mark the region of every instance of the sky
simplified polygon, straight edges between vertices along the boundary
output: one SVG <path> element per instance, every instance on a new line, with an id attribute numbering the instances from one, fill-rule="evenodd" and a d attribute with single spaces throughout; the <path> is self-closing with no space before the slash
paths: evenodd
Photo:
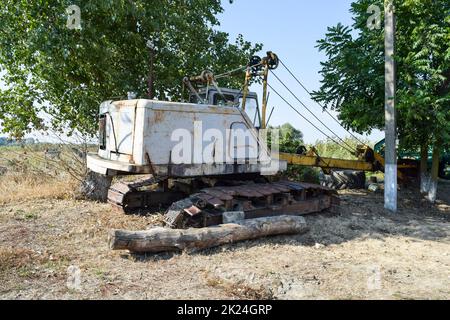
<path id="1" fill-rule="evenodd" d="M 224 12 L 217 17 L 221 23 L 220 30 L 229 33 L 230 39 L 234 41 L 238 34 L 242 34 L 247 41 L 262 43 L 264 47 L 259 56 L 264 56 L 266 51 L 274 51 L 280 58 L 304 84 L 311 91 L 317 90 L 320 86 L 320 62 L 325 60 L 325 56 L 315 48 L 317 41 L 324 36 L 329 26 L 333 26 L 340 22 L 347 26 L 352 24 L 350 9 L 351 0 L 283 0 L 277 1 L 257 0 L 234 0 L 231 5 L 228 0 L 223 1 Z M 317 139 L 322 139 L 326 137 L 318 131 L 293 111 L 280 99 L 272 92 L 269 101 L 269 112 L 274 106 L 275 108 L 271 121 L 271 125 L 279 125 L 288 122 L 303 132 L 305 143 L 314 143 Z M 281 65 L 275 72 L 287 85 L 330 129 L 341 137 L 350 135 L 325 113 L 321 113 L 321 107 L 311 100 L 307 94 L 284 69 Z M 269 77 L 269 82 L 277 91 L 285 96 L 296 108 L 300 104 L 280 85 L 274 77 Z M 330 133 L 304 108 L 300 107 L 300 112 L 323 131 L 328 134 Z M 384 138 L 384 133 L 377 131 L 368 136 L 361 136 L 372 141 L 377 141 Z M 258 93 L 261 101 L 261 87 L 257 85 L 251 88 Z"/>
<path id="2" fill-rule="evenodd" d="M 230 41 L 234 41 L 239 33 L 243 35 L 245 40 L 261 43 L 265 46 L 259 56 L 264 56 L 266 51 L 274 51 L 311 92 L 320 88 L 320 62 L 325 60 L 325 56 L 315 47 L 318 39 L 322 39 L 328 27 L 335 25 L 340 22 L 347 26 L 352 24 L 351 16 L 349 12 L 351 0 L 282 0 L 278 1 L 256 0 L 234 0 L 231 5 L 228 0 L 223 0 L 224 12 L 217 17 L 221 23 L 219 30 L 229 33 Z M 275 106 L 270 125 L 280 125 L 288 122 L 303 132 L 305 142 L 311 144 L 326 137 L 289 108 L 289 107 L 273 93 L 270 96 L 268 113 Z M 275 72 L 300 99 L 335 133 L 341 137 L 350 135 L 325 113 L 321 109 L 284 69 L 281 65 Z M 273 76 L 268 81 L 277 91 L 283 94 L 306 117 L 328 135 L 333 135 L 315 119 L 278 83 Z M 370 136 L 357 136 L 375 142 L 384 138 L 384 133 L 375 130 Z M 257 92 L 261 101 L 262 87 L 256 84 L 251 90 Z M 36 133 L 27 137 L 37 137 Z"/>

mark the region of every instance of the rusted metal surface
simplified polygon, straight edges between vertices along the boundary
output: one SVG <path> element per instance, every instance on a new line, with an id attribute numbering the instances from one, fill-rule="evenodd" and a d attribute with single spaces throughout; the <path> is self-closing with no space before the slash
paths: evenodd
<path id="1" fill-rule="evenodd" d="M 125 194 L 112 189 L 109 189 L 108 192 L 108 202 L 114 204 L 119 205 L 123 203 L 124 201 Z"/>
<path id="2" fill-rule="evenodd" d="M 201 210 L 195 206 L 190 206 L 192 207 L 186 208 L 183 210 L 192 217 L 197 215 L 201 213 Z"/>
<path id="3" fill-rule="evenodd" d="M 205 203 L 210 205 L 214 207 L 219 207 L 224 205 L 224 202 L 217 198 L 206 193 L 199 193 L 201 194 L 197 194 L 194 196 L 204 201 Z"/>
<path id="4" fill-rule="evenodd" d="M 152 186 L 160 186 L 164 184 L 164 180 L 156 179 L 152 177 L 150 178 L 146 178 L 131 182 L 119 182 L 111 186 L 108 192 L 108 202 L 112 204 L 116 207 L 121 208 L 124 212 L 129 213 L 142 209 L 164 205 L 164 206 L 168 205 L 185 197 L 184 193 L 179 191 L 149 190 L 142 190 L 141 188 Z"/>
<path id="5" fill-rule="evenodd" d="M 102 132 L 104 147 L 98 150 L 98 155 L 89 154 L 87 164 L 91 170 L 102 174 L 115 175 L 148 173 L 176 178 L 222 175 L 227 175 L 239 173 L 261 173 L 265 168 L 274 167 L 268 153 L 264 160 L 258 159 L 257 155 L 267 151 L 267 146 L 265 142 L 261 141 L 255 128 L 251 125 L 251 121 L 246 114 L 237 108 L 230 106 L 219 106 L 172 102 L 166 102 L 142 99 L 116 102 L 108 101 L 102 104 L 100 108 L 100 114 L 108 117 Z M 179 140 L 171 138 L 174 133 L 191 133 L 190 138 L 200 140 L 195 145 L 198 150 L 192 150 L 192 155 L 201 154 L 210 143 L 202 140 L 203 134 L 212 129 L 225 142 L 216 144 L 212 153 L 219 156 L 214 156 L 214 165 L 195 156 L 190 159 L 174 160 L 171 153 L 179 144 Z M 236 150 L 228 146 L 227 140 L 232 140 L 229 136 L 236 125 L 245 132 L 246 142 Z M 281 165 L 280 171 L 285 170 L 285 166 Z"/>
<path id="6" fill-rule="evenodd" d="M 300 215 L 318 212 L 338 206 L 338 199 L 334 190 L 318 185 L 306 183 L 283 181 L 268 183 L 257 183 L 252 180 L 244 181 L 232 181 L 210 179 L 205 181 L 212 185 L 219 183 L 224 185 L 213 187 L 201 187 L 205 180 L 191 180 L 187 193 L 177 188 L 181 183 L 170 183 L 165 179 L 149 178 L 127 183 L 123 182 L 118 182 L 111 187 L 108 194 L 108 201 L 115 206 L 122 208 L 125 212 L 157 206 L 166 205 L 170 207 L 165 216 L 166 225 L 176 228 L 204 227 L 223 223 L 223 212 L 243 212 L 246 219 L 282 214 L 293 215 Z"/>
<path id="7" fill-rule="evenodd" d="M 222 189 L 220 188 L 211 188 L 202 190 L 204 192 L 213 196 L 214 196 L 223 201 L 229 201 L 233 199 L 233 196 L 228 193 Z M 234 192 L 231 193 L 234 194 Z"/>
<path id="8" fill-rule="evenodd" d="M 132 185 L 133 184 L 127 184 L 123 182 L 119 182 L 115 184 L 110 188 L 110 191 L 115 191 L 124 194 L 134 189 Z"/>
<path id="9" fill-rule="evenodd" d="M 206 188 L 190 197 L 184 209 L 182 203 L 173 206 L 166 215 L 166 224 L 173 228 L 204 227 L 223 223 L 223 213 L 231 211 L 236 212 L 244 212 L 245 219 L 255 218 L 282 214 L 291 215 L 304 215 L 329 209 L 337 205 L 336 194 L 334 190 L 314 184 L 283 181 L 274 183 L 245 183 L 235 186 L 226 186 Z M 202 200 L 200 204 L 196 204 L 197 198 Z"/>

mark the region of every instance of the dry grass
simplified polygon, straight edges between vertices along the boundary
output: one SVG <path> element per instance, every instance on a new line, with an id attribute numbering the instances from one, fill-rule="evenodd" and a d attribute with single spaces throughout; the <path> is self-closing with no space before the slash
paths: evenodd
<path id="1" fill-rule="evenodd" d="M 63 180 L 62 178 L 44 177 L 35 174 L 19 173 L 7 174 L 3 176 L 0 176 L 0 204 L 4 204 L 19 201 L 37 199 L 67 199 L 72 197 L 74 189 L 76 188 L 76 182 L 70 179 Z"/>
<path id="2" fill-rule="evenodd" d="M 46 145 L 38 145 L 23 147 L 0 147 L 0 166 L 3 170 L 0 173 L 0 204 L 6 204 L 12 202 L 40 199 L 67 199 L 72 197 L 74 192 L 82 178 L 83 159 L 76 157 L 68 146 L 61 146 L 55 145 L 56 150 L 61 153 L 56 157 L 51 157 L 46 155 L 46 150 L 51 148 Z M 80 175 L 73 174 L 78 171 Z"/>
<path id="3" fill-rule="evenodd" d="M 20 282 L 26 279 L 36 279 L 40 277 L 42 270 L 54 265 L 52 262 L 59 265 L 65 260 L 60 257 L 55 257 L 50 255 L 46 252 L 37 252 L 33 250 L 25 248 L 7 247 L 0 247 L 0 281 L 5 282 Z"/>
<path id="4" fill-rule="evenodd" d="M 19 269 L 24 267 L 30 264 L 36 260 L 36 253 L 32 250 L 21 248 L 8 248 L 0 247 L 0 275 L 3 275 L 5 272 L 15 268 L 15 269 Z"/>
<path id="5" fill-rule="evenodd" d="M 271 290 L 261 285 L 257 287 L 242 283 L 238 283 L 226 280 L 216 276 L 210 275 L 206 277 L 206 284 L 211 287 L 217 289 L 221 290 L 228 296 L 234 299 L 247 300 L 271 300 L 276 299 L 271 291 Z"/>

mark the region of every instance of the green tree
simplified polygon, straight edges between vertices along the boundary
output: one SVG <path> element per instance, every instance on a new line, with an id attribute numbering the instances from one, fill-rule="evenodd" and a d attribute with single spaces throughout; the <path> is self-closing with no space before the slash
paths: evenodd
<path id="1" fill-rule="evenodd" d="M 326 157 L 342 159 L 353 160 L 358 160 L 354 153 L 352 153 L 348 150 L 338 145 L 333 141 L 327 137 L 327 139 L 321 140 L 315 142 L 314 146 L 318 154 L 322 157 Z M 343 139 L 346 145 L 350 146 L 352 150 L 356 150 L 358 145 L 361 145 L 361 142 L 352 137 L 347 137 Z M 371 145 L 370 141 L 362 141 L 367 145 Z"/>
<path id="2" fill-rule="evenodd" d="M 430 144 L 435 150 L 435 157 L 439 157 L 439 152 L 450 139 L 450 3 L 446 0 L 404 0 L 394 2 L 397 21 L 396 26 L 397 97 L 398 131 L 401 147 L 414 150 L 427 150 Z M 384 28 L 370 30 L 366 25 L 371 13 L 367 13 L 369 6 L 375 4 L 383 11 L 384 1 L 378 0 L 359 0 L 352 3 L 351 8 L 354 22 L 352 27 L 340 25 L 328 28 L 325 38 L 318 42 L 318 48 L 326 54 L 328 60 L 322 63 L 322 87 L 313 95 L 316 100 L 339 112 L 339 117 L 345 126 L 361 133 L 384 128 Z M 435 165 L 432 170 L 434 175 L 438 172 Z"/>
<path id="3" fill-rule="evenodd" d="M 268 134 L 269 142 L 270 146 L 271 130 L 275 129 L 279 130 L 279 151 L 287 153 L 295 153 L 304 145 L 303 138 L 303 133 L 299 130 L 295 128 L 289 123 L 282 124 L 284 125 L 273 127 L 269 127 L 269 136 Z"/>
<path id="4" fill-rule="evenodd" d="M 270 147 L 271 145 L 272 130 L 279 130 L 279 151 L 286 153 L 295 153 L 300 152 L 302 147 L 304 147 L 303 137 L 303 133 L 299 130 L 294 127 L 289 123 L 282 124 L 284 125 L 273 127 L 274 126 L 269 127 L 268 131 L 268 143 Z M 319 183 L 319 170 L 316 168 L 308 167 L 297 165 L 293 165 L 289 164 L 287 170 L 287 171 L 281 174 L 286 178 L 291 179 L 295 181 L 301 181 L 313 183 Z"/>
<path id="5" fill-rule="evenodd" d="M 182 94 L 181 80 L 184 76 L 197 74 L 206 69 L 219 73 L 244 65 L 252 54 L 262 48 L 260 44 L 253 45 L 239 36 L 234 44 L 230 44 L 227 34 L 217 30 L 219 23 L 215 15 L 223 11 L 220 0 L 84 0 L 39 0 L 33 1 L 3 0 L 0 9 L 0 64 L 2 79 L 7 88 L 0 91 L 0 121 L 5 132 L 18 137 L 34 129 L 44 129 L 42 117 L 44 113 L 51 116 L 51 127 L 59 129 L 66 127 L 89 134 L 95 133 L 98 108 L 100 102 L 108 99 L 125 97 L 128 91 L 136 92 L 139 97 L 153 96 L 162 100 L 179 100 Z M 78 5 L 80 9 L 81 29 L 68 28 L 67 21 L 69 16 L 66 10 L 71 5 Z M 241 79 L 223 79 L 221 85 L 240 86 Z M 149 91 L 149 81 L 154 77 L 153 90 Z"/>

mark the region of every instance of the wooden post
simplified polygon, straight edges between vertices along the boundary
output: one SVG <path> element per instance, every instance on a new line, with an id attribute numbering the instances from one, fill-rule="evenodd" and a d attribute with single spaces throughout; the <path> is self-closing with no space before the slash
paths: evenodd
<path id="1" fill-rule="evenodd" d="M 391 0 L 385 0 L 385 136 L 385 208 L 393 212 L 397 212 L 397 162 L 396 141 L 397 137 L 396 126 L 395 101 L 396 82 L 394 54 L 395 50 L 395 23 L 394 8 Z"/>
<path id="2" fill-rule="evenodd" d="M 266 129 L 266 120 L 267 100 L 268 96 L 267 85 L 269 68 L 267 59 L 266 59 L 264 64 L 263 79 L 263 91 L 262 104 L 261 127 L 262 129 Z"/>
<path id="3" fill-rule="evenodd" d="M 249 67 L 247 67 L 245 78 L 244 87 L 242 104 L 241 107 L 244 112 L 246 107 L 246 102 L 248 94 L 249 89 L 249 85 L 251 77 L 251 68 Z"/>

